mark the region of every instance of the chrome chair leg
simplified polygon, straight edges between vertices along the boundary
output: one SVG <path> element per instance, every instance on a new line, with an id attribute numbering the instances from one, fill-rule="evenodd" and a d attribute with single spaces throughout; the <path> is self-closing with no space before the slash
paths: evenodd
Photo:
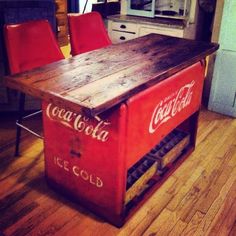
<path id="1" fill-rule="evenodd" d="M 16 139 L 15 152 L 15 156 L 19 156 L 19 149 L 21 134 L 21 130 L 22 128 L 18 125 L 17 124 L 17 123 L 21 124 L 22 122 L 24 111 L 25 99 L 25 95 L 24 93 L 20 93 L 19 103 L 18 114 L 18 120 L 16 122 Z"/>
<path id="2" fill-rule="evenodd" d="M 32 113 L 25 116 L 24 117 L 25 103 L 25 94 L 21 92 L 19 100 L 18 118 L 16 121 L 16 141 L 15 152 L 15 156 L 19 156 L 19 149 L 21 138 L 21 132 L 23 128 L 25 130 L 32 134 L 41 139 L 43 139 L 43 136 L 37 133 L 31 129 L 24 125 L 23 126 L 23 121 L 26 119 L 30 118 L 43 112 L 41 111 L 43 110 L 39 110 L 37 111 Z"/>

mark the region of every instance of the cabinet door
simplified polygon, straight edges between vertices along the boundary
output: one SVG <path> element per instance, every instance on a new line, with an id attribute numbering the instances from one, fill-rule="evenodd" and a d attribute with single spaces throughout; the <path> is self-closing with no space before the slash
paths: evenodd
<path id="1" fill-rule="evenodd" d="M 137 31 L 138 27 L 139 26 L 135 23 L 131 23 L 123 22 L 124 21 L 118 22 L 109 20 L 108 23 L 108 32 L 110 37 L 112 41 L 112 43 L 118 43 L 133 39 L 137 37 L 138 37 Z"/>
<path id="2" fill-rule="evenodd" d="M 235 77 L 236 73 L 236 52 L 221 50 L 217 55 L 215 66 L 211 91 L 209 103 L 209 109 L 225 114 L 231 115 L 232 116 L 236 116 L 236 81 Z"/>
<path id="3" fill-rule="evenodd" d="M 122 31 L 136 33 L 137 31 L 137 24 L 133 23 L 122 22 L 122 21 L 120 22 L 112 22 L 111 25 L 112 30 Z"/>
<path id="4" fill-rule="evenodd" d="M 176 29 L 160 27 L 153 27 L 141 26 L 139 30 L 139 36 L 143 36 L 151 33 L 155 33 L 165 35 L 171 36 L 178 37 L 182 38 L 183 36 L 183 30 L 181 29 Z"/>
<path id="5" fill-rule="evenodd" d="M 229 0 L 225 0 L 223 13 L 221 25 L 220 40 L 220 48 L 222 49 L 236 51 L 236 6 L 236 1 Z"/>
<path id="6" fill-rule="evenodd" d="M 118 43 L 130 40 L 135 38 L 139 36 L 138 35 L 133 33 L 124 32 L 116 31 L 112 31 L 111 34 L 111 39 L 113 43 Z"/>

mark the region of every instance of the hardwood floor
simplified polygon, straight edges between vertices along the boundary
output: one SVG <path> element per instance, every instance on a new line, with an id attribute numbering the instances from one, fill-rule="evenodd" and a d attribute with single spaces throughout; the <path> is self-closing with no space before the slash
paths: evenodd
<path id="1" fill-rule="evenodd" d="M 0 235 L 67 235 L 71 236 L 82 235 L 125 235 L 146 235 L 150 236 L 159 235 L 221 235 L 236 236 L 236 120 L 222 115 L 203 110 L 200 114 L 200 118 L 196 150 L 153 195 L 127 223 L 120 229 L 108 224 L 79 205 L 69 201 L 49 188 L 46 183 L 44 176 L 44 164 L 43 145 L 42 141 L 29 135 L 24 137 L 21 147 L 22 156 L 17 158 L 13 157 L 14 149 L 14 127 L 12 122 L 13 118 L 1 120 L 0 135 Z"/>

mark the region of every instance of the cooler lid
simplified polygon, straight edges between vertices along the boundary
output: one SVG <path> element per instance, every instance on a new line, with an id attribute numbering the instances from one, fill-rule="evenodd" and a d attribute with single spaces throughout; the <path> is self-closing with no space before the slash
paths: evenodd
<path id="1" fill-rule="evenodd" d="M 157 83 L 183 69 L 201 60 L 218 49 L 218 44 L 209 43 L 177 38 L 155 34 L 151 34 L 119 44 L 113 45 L 56 62 L 34 70 L 12 76 L 5 77 L 5 82 L 8 87 L 19 90 L 25 93 L 70 109 L 76 111 L 84 112 L 86 115 L 95 116 L 117 105 L 143 90 Z"/>

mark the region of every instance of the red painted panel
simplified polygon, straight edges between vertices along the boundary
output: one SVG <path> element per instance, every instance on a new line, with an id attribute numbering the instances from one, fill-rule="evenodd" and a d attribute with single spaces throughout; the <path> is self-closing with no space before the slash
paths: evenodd
<path id="1" fill-rule="evenodd" d="M 127 101 L 128 112 L 127 115 L 127 149 L 126 148 L 127 169 L 140 159 L 140 157 L 144 155 L 175 127 L 192 114 L 199 109 L 202 93 L 202 89 L 204 77 L 204 68 L 199 62 L 179 72 L 160 83 L 138 94 Z"/>
<path id="2" fill-rule="evenodd" d="M 134 164 L 174 128 L 199 109 L 201 98 L 204 75 L 204 69 L 199 62 L 152 87 L 136 95 L 120 106 L 112 109 L 100 115 L 100 120 L 89 118 L 82 115 L 56 106 L 52 104 L 43 103 L 44 132 L 46 176 L 52 182 L 69 192 L 74 196 L 88 204 L 91 203 L 98 212 L 110 219 L 122 217 L 125 192 L 126 190 L 126 179 L 127 169 Z"/>
<path id="3" fill-rule="evenodd" d="M 48 179 L 65 189 L 80 199 L 94 203 L 106 212 L 111 212 L 118 215 L 122 210 L 122 204 L 125 188 L 125 180 L 126 176 L 124 154 L 124 138 L 125 127 L 126 107 L 124 104 L 119 107 L 112 110 L 101 115 L 101 120 L 92 119 L 65 109 L 44 102 L 43 107 L 45 146 L 45 163 L 46 175 Z"/>

